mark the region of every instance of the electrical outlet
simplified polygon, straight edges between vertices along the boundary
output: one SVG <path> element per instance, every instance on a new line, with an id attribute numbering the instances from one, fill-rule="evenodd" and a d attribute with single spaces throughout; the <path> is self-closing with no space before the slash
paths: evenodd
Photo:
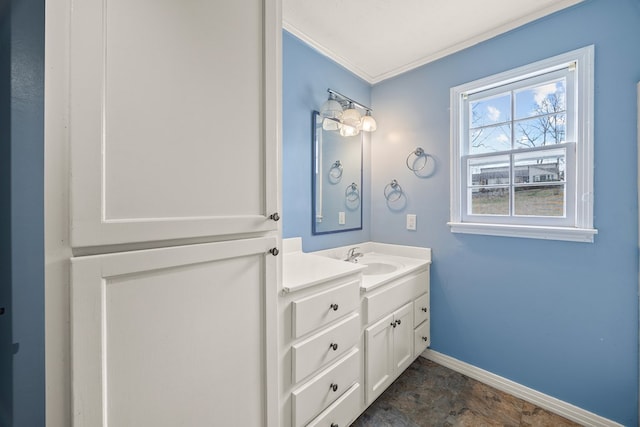
<path id="1" fill-rule="evenodd" d="M 408 214 L 406 217 L 406 226 L 407 230 L 416 230 L 417 228 L 417 218 L 415 214 Z"/>
<path id="2" fill-rule="evenodd" d="M 346 221 L 346 219 L 345 212 L 339 212 L 339 217 L 338 222 L 339 220 L 339 225 L 345 225 Z"/>

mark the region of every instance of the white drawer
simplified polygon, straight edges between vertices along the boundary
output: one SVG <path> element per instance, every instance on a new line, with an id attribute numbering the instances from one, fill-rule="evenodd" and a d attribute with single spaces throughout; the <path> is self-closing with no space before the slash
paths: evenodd
<path id="1" fill-rule="evenodd" d="M 414 330 L 414 357 L 418 357 L 430 344 L 430 323 L 428 319 L 419 326 Z"/>
<path id="2" fill-rule="evenodd" d="M 310 423 L 306 427 L 347 427 L 353 422 L 360 411 L 361 393 L 361 389 L 360 384 L 356 383 L 336 401 L 322 413 Z"/>
<path id="3" fill-rule="evenodd" d="M 369 324 L 390 313 L 396 309 L 426 292 L 429 286 L 429 275 L 427 270 L 414 275 L 399 279 L 397 283 L 378 292 L 374 292 L 370 295 L 365 296 L 365 301 L 366 323 Z"/>
<path id="4" fill-rule="evenodd" d="M 340 322 L 301 342 L 292 346 L 292 373 L 293 383 L 298 382 L 330 362 L 335 360 L 357 344 L 359 340 L 360 324 L 360 316 L 356 313 L 354 313 Z"/>
<path id="5" fill-rule="evenodd" d="M 300 337 L 341 317 L 358 308 L 360 304 L 360 281 L 356 280 L 340 286 L 335 287 L 323 292 L 298 300 L 292 301 L 292 333 L 294 338 Z"/>
<path id="6" fill-rule="evenodd" d="M 414 325 L 420 325 L 421 323 L 429 318 L 429 294 L 427 293 L 417 298 L 414 302 Z"/>
<path id="7" fill-rule="evenodd" d="M 338 398 L 352 385 L 357 382 L 360 371 L 359 365 L 360 357 L 358 349 L 354 349 L 344 358 L 343 358 L 298 389 L 292 392 L 292 404 L 293 426 L 298 427 L 305 425 Z"/>

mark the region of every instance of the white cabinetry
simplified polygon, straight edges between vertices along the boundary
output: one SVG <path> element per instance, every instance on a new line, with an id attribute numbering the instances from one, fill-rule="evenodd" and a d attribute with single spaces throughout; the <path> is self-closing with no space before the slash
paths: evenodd
<path id="1" fill-rule="evenodd" d="M 280 115 L 277 94 L 280 83 L 279 62 L 280 0 L 245 0 L 229 2 L 180 2 L 164 0 L 87 0 L 73 3 L 71 15 L 70 52 L 71 227 L 72 247 L 80 247 L 272 231 L 277 225 L 269 217 L 277 211 L 277 140 Z"/>
<path id="2" fill-rule="evenodd" d="M 396 311 L 369 327 L 365 330 L 366 366 L 367 404 L 372 403 L 392 382 L 401 372 L 408 367 L 413 360 L 413 307 L 412 303 L 408 303 Z"/>
<path id="3" fill-rule="evenodd" d="M 281 329 L 280 333 L 281 391 L 280 399 L 281 423 L 282 427 L 333 426 L 346 427 L 356 418 L 362 408 L 362 362 L 361 339 L 362 322 L 360 314 L 360 290 L 359 267 L 338 261 L 330 261 L 320 258 L 323 262 L 336 263 L 337 268 L 344 270 L 342 277 L 317 281 L 313 286 L 295 289 L 291 288 L 281 296 L 279 307 Z M 285 258 L 285 270 L 288 263 Z"/>
<path id="4" fill-rule="evenodd" d="M 417 357 L 430 345 L 430 293 L 428 292 L 414 300 L 414 324 L 415 328 L 414 335 L 414 356 Z"/>
<path id="5" fill-rule="evenodd" d="M 275 400 L 277 396 L 276 348 L 268 343 L 275 342 L 276 304 L 277 293 L 270 285 L 275 282 L 277 259 L 266 252 L 276 241 L 275 237 L 261 238 L 72 258 L 72 340 L 74 425 L 79 426 L 193 426 L 200 425 L 275 426 Z"/>
<path id="6" fill-rule="evenodd" d="M 85 0 L 78 2 L 53 0 L 69 7 L 67 36 L 55 41 L 68 49 L 69 95 L 65 105 L 54 106 L 69 113 L 70 184 L 70 210 L 61 223 L 70 227 L 71 277 L 71 361 L 73 426 L 165 426 L 188 425 L 278 426 L 277 295 L 277 258 L 268 252 L 278 246 L 278 170 L 281 70 L 281 0 L 198 1 L 144 0 Z"/>
<path id="7" fill-rule="evenodd" d="M 428 302 L 429 275 L 428 271 L 410 274 L 364 296 L 364 309 L 366 313 L 368 326 L 365 330 L 366 400 L 368 406 L 411 364 L 428 345 L 428 341 L 421 340 L 423 336 L 428 336 Z M 421 309 L 426 307 L 427 311 Z"/>

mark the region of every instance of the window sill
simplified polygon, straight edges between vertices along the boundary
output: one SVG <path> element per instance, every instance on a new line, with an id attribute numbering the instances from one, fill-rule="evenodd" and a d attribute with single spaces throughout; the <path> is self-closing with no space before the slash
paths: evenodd
<path id="1" fill-rule="evenodd" d="M 595 234 L 598 233 L 597 229 L 589 229 L 570 227 L 557 227 L 516 225 L 493 224 L 483 223 L 470 223 L 448 222 L 452 233 L 458 233 L 475 234 L 508 237 L 515 237 L 580 242 L 589 243 L 593 243 Z"/>

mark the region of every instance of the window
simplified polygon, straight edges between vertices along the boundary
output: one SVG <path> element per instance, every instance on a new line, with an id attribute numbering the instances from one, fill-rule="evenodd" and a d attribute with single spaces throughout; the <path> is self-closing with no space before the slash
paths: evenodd
<path id="1" fill-rule="evenodd" d="M 593 229 L 593 45 L 578 50 L 456 87 L 451 89 L 451 228 L 452 232 L 592 242 L 597 230 Z"/>

